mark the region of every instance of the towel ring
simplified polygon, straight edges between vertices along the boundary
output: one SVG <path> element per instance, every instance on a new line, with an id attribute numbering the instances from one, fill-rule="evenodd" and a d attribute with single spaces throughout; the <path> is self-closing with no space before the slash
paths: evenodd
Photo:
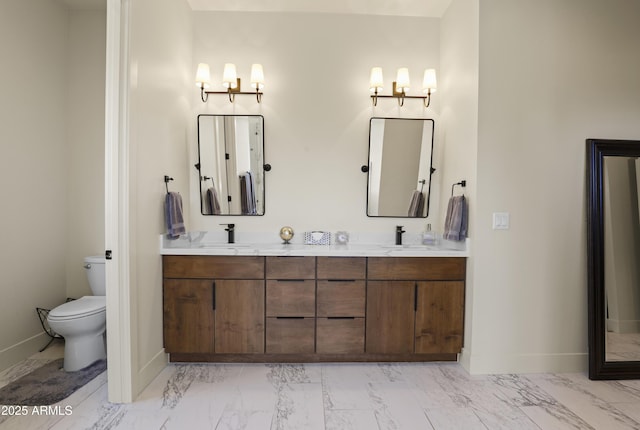
<path id="1" fill-rule="evenodd" d="M 451 194 L 452 198 L 454 194 L 454 187 L 458 185 L 464 188 L 466 187 L 466 180 L 460 180 L 462 181 L 453 184 L 451 188 Z"/>
<path id="2" fill-rule="evenodd" d="M 165 174 L 164 179 L 167 194 L 169 193 L 168 186 L 168 182 L 173 180 L 174 179 Z"/>

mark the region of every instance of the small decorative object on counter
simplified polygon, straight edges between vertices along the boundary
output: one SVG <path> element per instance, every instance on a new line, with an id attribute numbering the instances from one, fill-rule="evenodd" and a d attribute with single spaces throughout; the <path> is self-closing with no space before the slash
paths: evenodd
<path id="1" fill-rule="evenodd" d="M 294 235 L 294 232 L 292 228 L 288 226 L 285 226 L 280 229 L 280 236 L 283 241 L 284 244 L 289 244 Z"/>
<path id="2" fill-rule="evenodd" d="M 344 231 L 339 231 L 335 233 L 337 234 L 335 239 L 337 244 L 345 245 L 348 244 L 349 240 L 349 236 L 348 232 Z"/>
<path id="3" fill-rule="evenodd" d="M 310 232 L 304 232 L 304 243 L 308 245 L 330 245 L 331 239 L 331 232 L 315 231 Z"/>

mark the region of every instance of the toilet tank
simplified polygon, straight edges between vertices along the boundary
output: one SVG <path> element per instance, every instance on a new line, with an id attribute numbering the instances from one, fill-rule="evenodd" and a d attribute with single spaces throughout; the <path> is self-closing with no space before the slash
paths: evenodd
<path id="1" fill-rule="evenodd" d="M 84 258 L 84 267 L 93 295 L 98 296 L 106 296 L 105 256 L 90 256 Z"/>

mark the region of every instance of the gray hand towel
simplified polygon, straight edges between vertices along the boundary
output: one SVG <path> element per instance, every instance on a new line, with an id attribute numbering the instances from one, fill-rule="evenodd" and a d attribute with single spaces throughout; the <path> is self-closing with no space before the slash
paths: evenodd
<path id="1" fill-rule="evenodd" d="M 184 223 L 182 207 L 182 200 L 180 194 L 176 192 L 170 192 L 166 194 L 165 203 L 165 217 L 167 225 L 167 233 L 170 238 L 177 238 L 182 234 L 186 233 L 186 229 Z"/>
<path id="2" fill-rule="evenodd" d="M 461 241 L 466 238 L 467 230 L 467 222 L 468 218 L 466 200 L 464 196 L 454 196 L 450 198 L 445 219 L 445 225 L 443 237 L 444 239 L 456 241 Z"/>
<path id="3" fill-rule="evenodd" d="M 210 215 L 211 214 L 218 215 L 221 213 L 221 209 L 217 193 L 217 191 L 214 187 L 210 187 L 207 191 L 207 202 Z"/>
<path id="4" fill-rule="evenodd" d="M 415 190 L 412 195 L 408 212 L 408 217 L 417 217 L 421 216 L 424 204 L 424 196 L 422 192 Z"/>

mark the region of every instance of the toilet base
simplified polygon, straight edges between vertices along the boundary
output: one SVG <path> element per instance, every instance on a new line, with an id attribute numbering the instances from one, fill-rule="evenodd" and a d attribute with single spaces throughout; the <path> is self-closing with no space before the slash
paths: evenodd
<path id="1" fill-rule="evenodd" d="M 85 336 L 74 336 L 69 338 L 65 338 L 64 365 L 64 370 L 68 372 L 78 371 L 88 366 L 98 360 L 106 359 L 105 343 L 103 334 L 89 334 Z"/>

